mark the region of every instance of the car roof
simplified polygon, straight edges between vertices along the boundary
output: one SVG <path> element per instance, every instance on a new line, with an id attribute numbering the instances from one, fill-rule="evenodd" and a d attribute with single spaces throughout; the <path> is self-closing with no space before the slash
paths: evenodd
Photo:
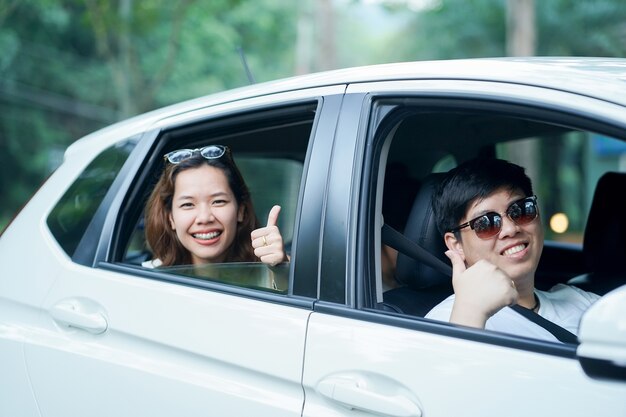
<path id="1" fill-rule="evenodd" d="M 489 58 L 410 62 L 386 64 L 347 68 L 298 76 L 251 85 L 208 95 L 169 106 L 127 119 L 88 135 L 71 145 L 66 152 L 66 157 L 71 154 L 108 147 L 116 141 L 148 129 L 160 120 L 215 105 L 277 93 L 336 85 L 399 80 L 458 80 L 499 82 L 542 87 L 571 92 L 626 106 L 626 59 L 615 58 L 565 57 L 508 57 L 504 58 Z M 94 141 L 99 142 L 97 147 Z"/>

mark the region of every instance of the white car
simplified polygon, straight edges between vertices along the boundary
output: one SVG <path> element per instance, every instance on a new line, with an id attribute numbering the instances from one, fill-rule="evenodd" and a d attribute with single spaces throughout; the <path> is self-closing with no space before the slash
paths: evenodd
<path id="1" fill-rule="evenodd" d="M 78 140 L 66 150 L 64 161 L 0 236 L 0 416 L 153 416 L 508 416 L 626 416 L 626 59 L 539 58 L 420 62 L 353 68 L 265 83 L 196 99 L 127 120 Z M 425 319 L 423 314 L 452 291 L 446 270 L 427 267 L 446 257 L 436 247 L 443 244 L 440 236 L 431 236 L 417 207 L 429 177 L 478 154 L 496 155 L 525 165 L 535 184 L 547 238 L 536 279 L 539 289 L 568 281 L 603 295 L 583 316 L 576 344 L 543 341 Z M 272 205 L 281 204 L 280 226 L 291 258 L 281 282 L 269 283 L 264 263 L 210 264 L 201 276 L 188 267 L 146 268 L 141 264 L 152 257 L 143 234 L 144 203 L 164 165 L 162 155 L 176 148 L 194 148 L 207 144 L 228 144 L 252 192 L 258 218 L 264 219 Z M 383 223 L 399 231 L 430 255 L 418 259 L 400 251 L 395 279 L 403 285 L 392 289 L 383 281 L 382 245 L 389 244 Z"/>

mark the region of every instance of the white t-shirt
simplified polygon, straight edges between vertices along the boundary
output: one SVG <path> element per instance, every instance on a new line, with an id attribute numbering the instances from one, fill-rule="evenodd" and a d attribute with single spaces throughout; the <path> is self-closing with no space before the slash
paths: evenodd
<path id="1" fill-rule="evenodd" d="M 563 284 L 557 284 L 548 291 L 535 290 L 540 305 L 538 314 L 550 321 L 566 329 L 576 335 L 580 321 L 583 314 L 591 305 L 601 297 L 596 294 L 587 292 L 575 287 Z M 485 329 L 502 332 L 549 341 L 559 341 L 552 334 L 537 324 L 527 319 L 509 307 L 505 307 L 488 319 L 486 323 Z M 449 321 L 455 297 L 453 294 L 432 309 L 425 317 L 429 319 L 444 321 Z"/>
<path id="2" fill-rule="evenodd" d="M 142 262 L 142 267 L 149 268 L 157 268 L 161 266 L 162 266 L 162 262 L 160 259 L 156 258 L 155 259 L 149 260 Z"/>

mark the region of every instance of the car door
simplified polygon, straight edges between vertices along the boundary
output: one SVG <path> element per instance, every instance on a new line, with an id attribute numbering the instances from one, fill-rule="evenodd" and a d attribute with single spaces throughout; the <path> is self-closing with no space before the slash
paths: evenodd
<path id="1" fill-rule="evenodd" d="M 70 271 L 60 278 L 47 296 L 43 306 L 46 316 L 39 343 L 26 345 L 26 355 L 32 383 L 40 407 L 49 415 L 156 415 L 247 415 L 259 412 L 284 416 L 298 415 L 302 405 L 302 394 L 299 382 L 306 323 L 309 312 L 307 306 L 215 292 L 82 266 L 66 265 Z"/>
<path id="2" fill-rule="evenodd" d="M 381 195 L 373 190 L 380 177 L 381 156 L 389 151 L 386 139 L 402 128 L 402 123 L 385 127 L 381 121 L 391 113 L 395 102 L 398 117 L 404 117 L 403 105 L 412 97 L 426 99 L 431 107 L 416 105 L 428 121 L 437 121 L 435 109 L 449 106 L 456 112 L 479 108 L 494 99 L 499 110 L 514 102 L 520 114 L 538 105 L 547 113 L 550 108 L 567 108 L 573 113 L 588 116 L 591 108 L 598 120 L 612 119 L 615 127 L 626 119 L 626 109 L 608 103 L 546 89 L 480 82 L 434 80 L 351 85 L 344 102 L 336 136 L 336 163 L 331 166 L 332 178 L 325 220 L 323 249 L 334 262 L 322 262 L 320 288 L 330 289 L 316 305 L 308 325 L 303 381 L 306 397 L 304 416 L 343 416 L 364 415 L 405 416 L 501 416 L 555 415 L 584 416 L 594 414 L 600 408 L 610 415 L 626 415 L 626 382 L 597 375 L 592 377 L 583 371 L 575 346 L 528 339 L 511 335 L 461 327 L 391 311 L 383 304 L 380 271 Z M 623 321 L 617 301 L 607 299 L 593 315 L 614 323 L 601 328 L 612 328 L 614 333 L 594 347 L 592 331 L 587 351 L 602 352 L 603 364 L 611 357 L 615 373 L 623 372 L 624 338 L 617 328 Z M 445 147 L 463 152 L 469 148 L 468 138 L 458 137 L 459 142 L 447 142 L 448 124 L 435 128 L 437 140 L 427 143 L 416 154 L 406 156 L 415 166 L 425 161 L 431 149 L 440 156 Z M 425 136 L 418 126 L 406 132 L 417 142 Z M 612 311 L 612 319 L 601 313 Z"/>
<path id="3" fill-rule="evenodd" d="M 250 416 L 254 415 L 297 416 L 301 414 L 304 398 L 301 382 L 306 329 L 313 302 L 305 290 L 312 285 L 294 284 L 295 278 L 289 278 L 289 287 L 282 292 L 253 289 L 216 281 L 210 282 L 172 272 L 144 268 L 119 255 L 116 248 L 128 246 L 114 240 L 131 234 L 125 229 L 138 222 L 125 222 L 129 213 L 142 211 L 131 208 L 133 198 L 141 200 L 138 183 L 151 175 L 139 170 L 119 177 L 111 189 L 116 192 L 100 225 L 101 234 L 93 234 L 94 265 L 81 264 L 89 250 L 80 251 L 80 263 L 69 257 L 52 237 L 48 247 L 55 252 L 56 263 L 48 272 L 56 278 L 40 307 L 35 334 L 25 345 L 25 357 L 35 397 L 42 414 L 53 416 L 204 416 L 209 415 Z M 304 171 L 318 170 L 309 183 L 305 173 L 300 191 L 294 191 L 297 202 L 290 274 L 302 273 L 302 283 L 308 277 L 316 277 L 316 270 L 308 265 L 307 241 L 319 241 L 319 233 L 311 210 L 321 210 L 317 203 L 302 207 L 304 202 L 317 199 L 306 195 L 305 189 L 317 190 L 324 181 L 324 160 L 329 154 L 323 143 L 326 137 L 332 137 L 343 86 L 251 99 L 239 105 L 230 103 L 176 118 L 175 129 L 168 138 L 179 141 L 177 134 L 200 120 L 210 126 L 206 132 L 216 131 L 213 118 L 233 120 L 229 127 L 244 123 L 249 113 L 275 107 L 284 119 L 285 105 L 301 107 L 315 116 L 310 138 L 321 133 L 321 155 L 312 146 L 306 160 L 316 156 L 316 163 L 304 165 Z M 168 137 L 160 135 L 156 144 L 151 136 L 141 147 L 146 153 L 132 164 L 138 167 L 162 164 L 162 156 L 152 154 Z M 263 142 L 266 153 L 277 152 L 270 142 Z M 289 130 L 299 123 L 285 123 Z M 259 263 L 253 268 L 267 268 Z M 169 127 L 160 125 L 161 132 Z"/>

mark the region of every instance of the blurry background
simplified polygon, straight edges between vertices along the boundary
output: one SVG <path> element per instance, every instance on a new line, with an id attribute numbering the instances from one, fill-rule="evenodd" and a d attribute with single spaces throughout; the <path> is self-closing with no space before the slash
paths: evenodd
<path id="1" fill-rule="evenodd" d="M 0 231 L 62 159 L 64 149 L 81 136 L 122 119 L 175 102 L 244 85 L 299 74 L 358 65 L 415 60 L 516 55 L 626 56 L 626 0 L 175 0 L 0 0 L 0 209 Z"/>

